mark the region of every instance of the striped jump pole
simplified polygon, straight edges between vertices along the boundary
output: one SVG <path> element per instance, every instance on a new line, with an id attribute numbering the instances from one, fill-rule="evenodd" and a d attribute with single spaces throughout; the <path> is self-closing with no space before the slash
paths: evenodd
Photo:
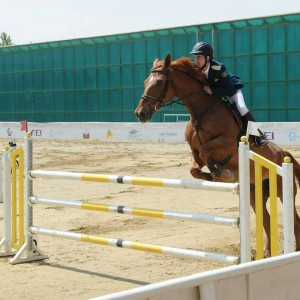
<path id="1" fill-rule="evenodd" d="M 243 254 L 239 257 L 193 250 L 154 245 L 136 242 L 126 241 L 119 239 L 100 237 L 37 227 L 33 223 L 33 208 L 34 204 L 50 204 L 98 211 L 119 213 L 150 217 L 205 222 L 226 225 L 239 225 L 239 218 L 235 218 L 212 215 L 205 215 L 187 212 L 167 211 L 124 206 L 89 203 L 78 201 L 50 198 L 33 196 L 33 178 L 40 178 L 65 179 L 107 183 L 112 183 L 159 187 L 181 188 L 203 190 L 229 192 L 239 192 L 238 183 L 223 183 L 194 180 L 153 178 L 147 177 L 138 177 L 115 175 L 93 174 L 56 171 L 32 170 L 32 139 L 27 135 L 23 148 L 25 165 L 24 168 L 24 182 L 25 190 L 24 194 L 25 208 L 23 213 L 25 221 L 24 228 L 24 243 L 14 257 L 10 262 L 14 264 L 33 261 L 47 258 L 39 248 L 37 240 L 39 235 L 45 235 L 65 238 L 105 245 L 114 246 L 143 251 L 156 253 L 167 254 L 182 257 L 187 257 L 202 260 L 213 261 L 228 264 L 235 264 L 246 261 Z M 244 213 L 240 210 L 240 217 Z M 240 235 L 244 234 L 240 230 Z"/>
<path id="2" fill-rule="evenodd" d="M 173 256 L 193 259 L 198 260 L 202 260 L 214 262 L 220 262 L 226 264 L 239 264 L 239 257 L 207 252 L 170 247 L 149 244 L 136 242 L 128 241 L 122 239 L 108 238 L 88 235 L 64 231 L 55 230 L 43 228 L 32 226 L 30 229 L 31 234 L 36 234 L 48 236 L 56 237 L 90 243 L 123 248 L 159 254 L 171 255 Z"/>
<path id="3" fill-rule="evenodd" d="M 139 216 L 144 217 L 161 218 L 177 220 L 181 220 L 215 224 L 224 225 L 234 225 L 238 226 L 239 222 L 239 218 L 221 216 L 206 214 L 200 214 L 189 212 L 182 212 L 167 210 L 160 210 L 144 208 L 133 207 L 118 205 L 112 205 L 92 203 L 88 203 L 83 201 L 59 199 L 34 196 L 30 198 L 30 203 L 35 204 L 56 205 L 56 206 L 77 208 L 87 210 L 99 211 L 103 212 L 125 214 Z"/>
<path id="4" fill-rule="evenodd" d="M 141 177 L 137 177 L 117 175 L 94 174 L 84 173 L 80 173 L 59 171 L 33 170 L 29 171 L 29 175 L 32 179 L 37 178 L 41 178 L 64 179 L 86 181 L 93 182 L 110 183 L 114 183 L 136 185 L 159 187 L 183 188 L 190 189 L 208 190 L 212 191 L 231 192 L 238 192 L 238 183 L 231 183 L 215 182 L 195 180 L 183 179 L 165 179 L 161 178 Z"/>

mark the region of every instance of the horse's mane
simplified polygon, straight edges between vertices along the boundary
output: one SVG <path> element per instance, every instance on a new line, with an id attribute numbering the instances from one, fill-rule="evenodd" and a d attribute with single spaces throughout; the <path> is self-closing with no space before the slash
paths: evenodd
<path id="1" fill-rule="evenodd" d="M 182 57 L 172 62 L 171 61 L 171 66 L 169 66 L 175 70 L 183 71 L 182 72 L 197 80 L 203 85 L 207 85 L 207 83 L 206 79 L 200 69 L 197 65 L 193 63 L 191 59 L 187 57 Z M 156 59 L 154 62 L 154 66 L 151 70 L 156 70 L 162 68 L 164 65 L 164 60 L 162 60 Z"/>
<path id="2" fill-rule="evenodd" d="M 172 60 L 171 67 L 174 69 L 176 69 L 188 74 L 190 76 L 194 78 L 199 81 L 200 81 L 201 84 L 207 84 L 206 80 L 203 74 L 200 69 L 197 65 L 193 63 L 191 59 L 186 57 L 182 57 L 177 60 L 173 61 Z"/>

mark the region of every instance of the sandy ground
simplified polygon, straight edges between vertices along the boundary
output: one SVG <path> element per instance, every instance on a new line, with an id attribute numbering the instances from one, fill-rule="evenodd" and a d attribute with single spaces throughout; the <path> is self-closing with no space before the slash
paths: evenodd
<path id="1" fill-rule="evenodd" d="M 8 258 L 0 257 L 1 276 L 0 281 L 0 299 L 86 299 L 165 280 L 223 267 L 223 264 L 199 261 L 92 244 L 51 237 L 39 236 L 39 247 L 50 259 L 30 263 L 11 265 Z M 239 232 L 236 227 L 215 225 L 162 219 L 156 219 L 59 207 L 46 205 L 34 205 L 34 226 L 89 234 L 110 238 L 120 238 L 131 241 L 235 255 L 239 256 Z M 95 141 L 37 141 L 33 143 L 34 157 L 33 163 L 35 169 L 53 170 L 166 178 L 181 178 L 192 179 L 189 173 L 190 153 L 188 144 L 147 143 L 111 143 Z M 238 216 L 239 198 L 233 193 L 125 185 L 49 179 L 35 179 L 34 184 L 34 194 L 38 196 L 76 200 L 98 203 L 212 214 L 228 216 Z M 3 204 L 0 204 L 0 237 L 2 237 Z M 300 153 L 295 147 L 289 150 L 297 157 Z M 4 147 L 8 140 L 0 140 L 0 145 Z M 251 212 L 252 226 L 254 226 L 254 214 Z M 254 231 L 251 237 L 254 244 Z"/>

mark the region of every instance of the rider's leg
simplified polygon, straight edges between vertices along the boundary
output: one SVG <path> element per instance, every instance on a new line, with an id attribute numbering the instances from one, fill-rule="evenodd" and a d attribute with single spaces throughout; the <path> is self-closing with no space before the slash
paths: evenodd
<path id="1" fill-rule="evenodd" d="M 237 90 L 237 92 L 233 95 L 229 97 L 236 105 L 239 112 L 242 117 L 247 113 L 249 112 L 248 108 L 246 106 L 244 98 L 241 90 Z"/>
<path id="2" fill-rule="evenodd" d="M 243 95 L 240 89 L 234 95 L 230 96 L 230 99 L 236 103 L 237 108 L 241 114 L 243 127 L 242 131 L 246 133 L 248 122 L 248 121 L 252 121 L 255 122 L 255 121 L 251 113 L 246 106 Z M 268 141 L 266 138 L 258 128 L 259 135 L 261 136 L 255 136 L 255 143 L 258 147 L 262 147 L 266 145 Z"/>

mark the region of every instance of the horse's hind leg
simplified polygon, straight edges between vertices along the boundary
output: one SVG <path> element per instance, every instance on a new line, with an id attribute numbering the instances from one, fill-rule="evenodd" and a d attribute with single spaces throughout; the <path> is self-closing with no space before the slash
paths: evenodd
<path id="1" fill-rule="evenodd" d="M 294 231 L 296 246 L 296 251 L 300 251 L 300 219 L 296 209 L 295 198 L 296 200 L 297 188 L 295 180 L 294 182 L 294 201 L 293 199 L 294 205 Z M 281 180 L 277 182 L 278 186 L 278 196 L 283 204 L 282 191 L 282 182 Z"/>
<path id="2" fill-rule="evenodd" d="M 263 204 L 262 202 L 263 208 L 263 226 L 267 239 L 264 254 L 265 257 L 269 257 L 271 252 L 271 246 L 270 225 L 270 215 L 267 209 L 267 201 L 269 197 L 269 180 L 264 180 L 263 183 L 263 193 L 262 198 Z M 250 193 L 250 204 L 254 212 L 256 213 L 255 200 L 255 188 L 252 184 L 251 186 Z"/>
<path id="3" fill-rule="evenodd" d="M 193 177 L 197 179 L 207 180 L 210 181 L 212 180 L 212 176 L 211 173 L 207 172 L 203 172 L 201 169 L 205 166 L 205 162 L 200 159 L 197 151 L 193 150 L 192 152 L 191 165 L 190 172 Z"/>
<path id="4" fill-rule="evenodd" d="M 300 219 L 298 214 L 296 210 L 296 206 L 294 206 L 294 229 L 296 245 L 296 251 L 300 251 Z"/>
<path id="5" fill-rule="evenodd" d="M 295 180 L 294 181 L 294 230 L 296 245 L 296 251 L 300 251 L 300 219 L 296 209 L 296 203 L 295 203 L 297 191 L 297 186 Z"/>

